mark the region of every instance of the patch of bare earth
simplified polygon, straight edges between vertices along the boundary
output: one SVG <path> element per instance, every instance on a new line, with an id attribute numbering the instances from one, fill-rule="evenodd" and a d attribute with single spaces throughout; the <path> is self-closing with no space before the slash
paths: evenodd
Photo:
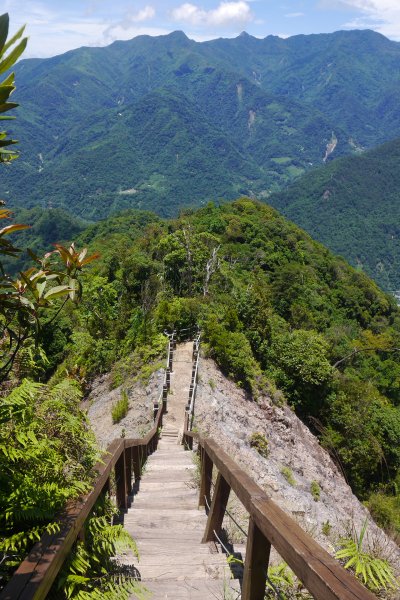
<path id="1" fill-rule="evenodd" d="M 147 383 L 140 380 L 126 383 L 114 389 L 110 389 L 111 385 L 111 374 L 103 375 L 95 379 L 90 393 L 85 403 L 89 420 L 96 437 L 99 446 L 104 449 L 115 439 L 121 437 L 138 438 L 143 436 L 153 426 L 153 405 L 158 399 L 162 390 L 164 371 L 158 370 L 153 373 Z M 121 397 L 123 391 L 127 392 L 129 403 L 129 409 L 127 415 L 118 424 L 112 424 L 112 408 Z"/>
<path id="2" fill-rule="evenodd" d="M 400 564 L 400 549 L 372 520 L 367 510 L 356 497 L 328 453 L 321 446 L 318 440 L 288 406 L 276 406 L 269 397 L 263 397 L 256 402 L 222 374 L 212 360 L 202 358 L 200 364 L 200 380 L 198 384 L 195 409 L 196 425 L 200 433 L 213 437 L 235 461 L 256 481 L 281 508 L 291 516 L 315 539 L 332 554 L 339 537 L 354 527 L 359 532 L 366 518 L 370 519 L 367 534 L 369 549 L 376 548 L 384 558 L 389 559 L 398 571 Z M 250 445 L 249 438 L 253 432 L 261 432 L 268 441 L 269 456 L 265 459 Z M 315 501 L 311 492 L 311 482 L 316 482 L 320 489 L 320 499 Z M 290 469 L 295 485 L 290 484 L 282 473 L 283 468 Z M 241 514 L 240 507 L 236 505 L 236 514 L 246 529 L 246 514 Z M 236 531 L 238 541 L 242 541 L 240 532 Z"/>

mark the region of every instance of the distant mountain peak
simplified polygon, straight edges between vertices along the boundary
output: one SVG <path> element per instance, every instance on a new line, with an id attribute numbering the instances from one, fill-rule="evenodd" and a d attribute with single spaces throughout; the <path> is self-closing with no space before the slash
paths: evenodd
<path id="1" fill-rule="evenodd" d="M 252 40 L 256 39 L 256 38 L 245 31 L 243 31 L 239 34 L 238 38 L 241 38 L 247 40 Z"/>
<path id="2" fill-rule="evenodd" d="M 176 30 L 164 36 L 170 39 L 180 40 L 185 41 L 190 41 L 190 40 L 185 33 L 181 30 Z"/>

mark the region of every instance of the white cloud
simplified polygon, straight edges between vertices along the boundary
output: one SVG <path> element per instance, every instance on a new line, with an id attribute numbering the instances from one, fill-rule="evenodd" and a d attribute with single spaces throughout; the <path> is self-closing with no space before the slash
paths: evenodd
<path id="1" fill-rule="evenodd" d="M 135 15 L 132 15 L 131 20 L 134 22 L 141 22 L 153 19 L 154 18 L 156 13 L 155 9 L 151 6 L 147 6 L 142 9 L 138 11 Z"/>
<path id="2" fill-rule="evenodd" d="M 400 4 L 399 0 L 340 0 L 340 2 L 336 2 L 336 6 L 345 7 L 360 12 L 360 16 L 345 24 L 345 27 L 352 28 L 368 28 L 373 29 L 391 38 L 400 39 Z M 332 7 L 329 1 L 322 0 L 322 6 L 328 8 Z"/>
<path id="3" fill-rule="evenodd" d="M 290 18 L 296 18 L 305 16 L 306 15 L 302 12 L 293 12 L 285 15 L 285 17 Z"/>
<path id="4" fill-rule="evenodd" d="M 81 46 L 104 46 L 117 39 L 130 39 L 138 35 L 160 35 L 170 33 L 166 28 L 149 26 L 146 22 L 153 18 L 156 14 L 154 8 L 149 5 L 134 13 L 122 15 L 117 13 L 114 23 L 105 15 L 96 14 L 95 9 L 106 3 L 101 0 L 93 0 L 89 3 L 83 4 L 81 14 L 71 10 L 65 5 L 62 10 L 50 8 L 39 0 L 0 0 L 0 10 L 10 9 L 11 32 L 15 32 L 22 24 L 27 23 L 28 46 L 23 58 L 53 56 Z"/>
<path id="5" fill-rule="evenodd" d="M 104 36 L 105 40 L 109 42 L 118 39 L 128 39 L 141 34 L 138 30 L 138 24 L 153 19 L 156 13 L 155 9 L 149 5 L 135 13 L 128 13 L 121 19 L 113 23 L 106 28 L 105 27 Z M 147 31 L 160 31 L 158 28 L 149 30 Z M 149 33 L 149 35 L 158 35 L 158 33 Z M 165 32 L 162 28 L 161 32 Z"/>
<path id="6" fill-rule="evenodd" d="M 171 11 L 171 16 L 174 21 L 186 23 L 196 26 L 200 26 L 223 27 L 235 25 L 244 25 L 254 20 L 254 16 L 251 10 L 248 2 L 240 0 L 230 2 L 228 1 L 220 3 L 216 9 L 206 10 L 196 5 L 189 3 L 185 3 Z"/>

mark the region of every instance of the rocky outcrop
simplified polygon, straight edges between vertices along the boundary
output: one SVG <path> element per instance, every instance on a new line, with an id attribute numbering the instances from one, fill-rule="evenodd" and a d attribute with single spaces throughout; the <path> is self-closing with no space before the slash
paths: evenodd
<path id="1" fill-rule="evenodd" d="M 147 383 L 140 379 L 130 381 L 114 389 L 110 389 L 111 385 L 111 375 L 109 374 L 97 377 L 93 383 L 90 393 L 85 403 L 85 407 L 99 446 L 105 449 L 113 439 L 123 437 L 138 438 L 143 436 L 153 426 L 153 404 L 158 400 L 162 387 L 164 370 L 157 370 L 151 376 Z M 127 391 L 129 402 L 129 409 L 127 415 L 118 424 L 113 424 L 111 415 L 112 407 L 120 398 L 123 390 Z"/>
<path id="2" fill-rule="evenodd" d="M 333 550 L 332 546 L 339 537 L 354 527 L 359 532 L 366 518 L 370 520 L 367 531 L 369 545 L 380 549 L 381 555 L 400 565 L 400 549 L 373 522 L 367 510 L 356 497 L 328 453 L 322 448 L 317 439 L 288 406 L 275 406 L 270 398 L 264 397 L 256 402 L 223 375 L 212 360 L 202 358 L 200 365 L 200 379 L 197 390 L 195 411 L 197 428 L 201 433 L 213 437 L 247 473 L 252 476 L 279 506 L 298 521 L 301 526 L 329 551 Z M 250 435 L 256 432 L 263 434 L 268 442 L 268 458 L 263 458 L 250 444 Z M 313 487 L 320 490 L 319 500 L 314 499 L 311 486 L 314 481 Z M 294 477 L 291 485 L 288 481 L 288 472 Z"/>

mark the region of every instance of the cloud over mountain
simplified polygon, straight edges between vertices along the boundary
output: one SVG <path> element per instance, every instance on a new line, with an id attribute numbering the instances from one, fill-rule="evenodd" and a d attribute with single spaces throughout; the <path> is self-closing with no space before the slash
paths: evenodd
<path id="1" fill-rule="evenodd" d="M 206 10 L 194 4 L 189 3 L 185 3 L 171 11 L 171 16 L 176 22 L 188 23 L 195 26 L 218 26 L 243 25 L 252 21 L 254 16 L 250 8 L 249 3 L 242 0 L 237 1 L 222 2 L 214 9 Z"/>

